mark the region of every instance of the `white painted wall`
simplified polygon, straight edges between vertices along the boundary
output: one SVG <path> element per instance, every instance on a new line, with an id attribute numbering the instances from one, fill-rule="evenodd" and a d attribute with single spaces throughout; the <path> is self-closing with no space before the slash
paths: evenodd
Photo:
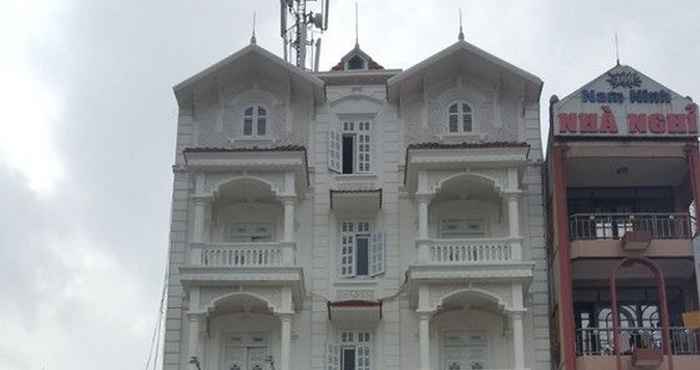
<path id="1" fill-rule="evenodd" d="M 305 198 L 296 205 L 297 264 L 303 267 L 307 292 L 302 311 L 293 315 L 292 370 L 325 369 L 325 344 L 336 335 L 337 327 L 328 321 L 326 300 L 391 298 L 384 301 L 382 320 L 374 328 L 374 370 L 413 370 L 418 368 L 417 317 L 405 294 L 393 297 L 404 283 L 404 273 L 416 259 L 415 243 L 417 220 L 415 201 L 403 187 L 405 147 L 410 143 L 443 140 L 526 141 L 530 146 L 530 164 L 522 173 L 521 186 L 525 193 L 520 207 L 525 259 L 536 261 L 535 275 L 526 298 L 526 363 L 532 369 L 549 370 L 549 354 L 543 212 L 540 169 L 542 160 L 538 105 L 534 103 L 524 108 L 524 116 L 520 115 L 518 93 L 469 75 L 448 78 L 437 76 L 425 89 L 426 96 L 404 96 L 400 107 L 386 101 L 385 85 L 326 86 L 327 102 L 314 108 L 308 97 L 288 95 L 289 88 L 285 84 L 257 75 L 226 82 L 224 88 L 196 91 L 193 106 L 180 106 L 172 212 L 169 289 L 164 362 L 166 370 L 187 369 L 187 297 L 179 283 L 178 269 L 185 261 L 192 225 L 191 196 L 194 190 L 193 177 L 183 169 L 182 149 L 192 146 L 228 146 L 227 138 L 234 138 L 235 145 L 250 145 L 235 140 L 240 128 L 241 108 L 249 102 L 262 101 L 272 112 L 273 144 L 297 143 L 307 146 L 311 183 Z M 371 186 L 382 189 L 382 208 L 376 213 L 351 215 L 370 217 L 384 230 L 386 243 L 386 273 L 374 279 L 348 281 L 336 277 L 337 221 L 349 215 L 330 209 L 329 190 L 351 186 Z M 347 176 L 330 173 L 327 167 L 327 140 L 329 126 L 338 124 L 338 114 L 373 114 L 373 175 Z M 510 367 L 509 335 L 503 336 L 502 320 L 491 313 L 474 312 L 466 322 L 457 312 L 447 314 L 434 321 L 431 362 L 439 370 L 440 335 L 446 330 L 486 330 L 493 340 L 491 357 L 495 368 Z M 508 230 L 507 219 L 501 204 L 476 201 L 456 201 L 446 204 L 431 204 L 431 235 L 439 217 L 461 215 L 468 209 L 487 218 L 492 236 L 505 236 Z M 454 99 L 466 99 L 476 106 L 479 131 L 477 137 L 443 138 L 441 111 Z M 280 329 L 276 319 L 244 320 L 239 317 L 221 317 L 209 322 L 215 334 L 228 327 L 243 329 L 255 324 L 276 340 Z M 278 236 L 282 229 L 281 208 L 237 214 L 234 209 L 223 210 L 224 216 L 246 220 L 274 219 Z M 218 344 L 210 344 L 206 355 L 215 359 Z M 284 183 L 274 174 L 265 174 L 269 180 Z M 211 174 L 206 181 L 215 184 L 218 175 Z M 215 294 L 203 292 L 203 302 Z M 214 228 L 213 236 L 216 240 L 219 231 Z"/>

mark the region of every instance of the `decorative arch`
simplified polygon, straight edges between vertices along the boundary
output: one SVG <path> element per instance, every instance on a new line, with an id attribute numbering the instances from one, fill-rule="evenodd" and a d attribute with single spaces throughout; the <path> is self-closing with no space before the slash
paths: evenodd
<path id="1" fill-rule="evenodd" d="M 370 113 L 375 113 L 379 111 L 381 106 L 385 103 L 382 100 L 372 96 L 354 93 L 349 94 L 340 96 L 336 99 L 329 102 L 330 107 L 334 107 L 342 103 L 352 100 L 363 100 L 368 101 L 373 103 L 377 106 L 376 110 Z M 359 113 L 369 113 L 367 112 L 356 112 Z M 345 111 L 340 113 L 346 113 Z M 351 114 L 353 113 L 347 112 Z"/>
<path id="2" fill-rule="evenodd" d="M 212 299 L 207 305 L 206 308 L 207 312 L 212 312 L 216 310 L 216 305 L 222 302 L 222 301 L 241 296 L 251 297 L 266 304 L 267 308 L 274 313 L 278 311 L 278 310 L 275 304 L 267 298 L 259 294 L 251 292 L 241 291 L 239 292 L 233 292 L 222 295 Z"/>
<path id="3" fill-rule="evenodd" d="M 468 288 L 460 289 L 450 292 L 444 295 L 438 299 L 436 305 L 436 309 L 444 304 L 445 301 L 450 298 L 453 297 L 466 294 L 467 295 L 471 295 L 483 298 L 496 304 L 497 312 L 503 312 L 508 310 L 506 302 L 499 296 L 487 290 L 471 287 L 473 288 Z"/>
<path id="4" fill-rule="evenodd" d="M 622 260 L 611 272 L 609 280 L 612 312 L 613 316 L 613 335 L 614 343 L 613 350 L 616 357 L 617 370 L 622 370 L 623 368 L 620 350 L 620 328 L 617 293 L 617 274 L 621 268 L 638 264 L 644 266 L 654 275 L 657 291 L 657 299 L 660 312 L 662 335 L 662 351 L 668 361 L 668 370 L 674 370 L 671 348 L 669 316 L 668 312 L 666 291 L 663 273 L 656 263 L 650 259 L 645 257 L 629 257 Z"/>
<path id="5" fill-rule="evenodd" d="M 449 106 L 456 102 L 463 102 L 469 105 L 472 110 L 472 132 L 469 134 L 477 134 L 482 133 L 485 119 L 481 110 L 482 104 L 487 100 L 484 96 L 473 89 L 469 89 L 459 86 L 446 89 L 441 93 L 431 102 L 430 117 L 432 124 L 443 128 L 446 134 L 449 117 Z"/>
<path id="6" fill-rule="evenodd" d="M 280 197 L 280 191 L 278 185 L 271 181 L 257 176 L 247 175 L 240 175 L 238 176 L 234 176 L 223 179 L 217 182 L 212 185 L 212 192 L 214 195 L 218 194 L 221 188 L 225 185 L 240 181 L 250 180 L 261 183 L 264 186 L 276 197 Z"/>
<path id="7" fill-rule="evenodd" d="M 502 187 L 499 183 L 498 179 L 491 176 L 473 172 L 463 172 L 459 173 L 456 173 L 439 180 L 433 187 L 433 193 L 435 194 L 439 193 L 443 186 L 445 184 L 456 179 L 463 177 L 467 177 L 476 178 L 480 180 L 485 180 L 491 184 L 495 190 L 499 195 L 503 193 Z"/>

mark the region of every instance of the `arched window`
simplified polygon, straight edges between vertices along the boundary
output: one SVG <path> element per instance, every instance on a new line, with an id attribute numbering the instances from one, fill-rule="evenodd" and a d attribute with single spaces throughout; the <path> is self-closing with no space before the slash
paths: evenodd
<path id="1" fill-rule="evenodd" d="M 253 137 L 266 136 L 267 134 L 267 120 L 268 116 L 266 108 L 260 105 L 248 106 L 244 111 L 243 124 L 243 136 Z"/>
<path id="2" fill-rule="evenodd" d="M 473 132 L 473 118 L 471 106 L 465 102 L 455 102 L 448 107 L 448 130 L 450 134 L 469 133 Z"/>
<path id="3" fill-rule="evenodd" d="M 358 55 L 354 55 L 354 56 L 350 58 L 347 62 L 347 70 L 359 70 L 366 69 L 365 62 L 365 61 L 362 57 Z"/>

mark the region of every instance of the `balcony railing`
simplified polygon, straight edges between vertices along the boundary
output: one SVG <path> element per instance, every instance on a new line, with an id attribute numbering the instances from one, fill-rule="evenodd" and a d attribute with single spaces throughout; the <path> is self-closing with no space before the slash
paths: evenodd
<path id="1" fill-rule="evenodd" d="M 577 328 L 576 343 L 577 356 L 582 356 L 599 355 L 603 356 L 614 355 L 614 340 L 612 328 Z M 661 349 L 662 339 L 662 333 L 660 328 L 624 328 L 620 329 L 620 354 L 631 354 L 634 348 Z M 695 355 L 700 354 L 700 334 L 684 327 L 670 327 L 671 341 L 671 349 L 673 354 L 678 355 Z"/>
<path id="2" fill-rule="evenodd" d="M 249 267 L 267 267 L 290 266 L 294 266 L 294 254 L 295 244 L 287 242 L 262 242 L 258 243 L 252 242 L 250 243 L 195 243 L 191 244 L 191 256 L 193 264 L 210 267 L 230 267 L 234 268 Z"/>
<path id="3" fill-rule="evenodd" d="M 521 252 L 520 241 L 516 239 L 502 239 L 480 238 L 478 239 L 437 239 L 423 240 L 418 242 L 419 254 L 419 262 L 427 264 L 446 265 L 489 264 L 517 260 L 521 260 Z"/>
<path id="4" fill-rule="evenodd" d="M 690 239 L 693 234 L 694 225 L 692 225 L 691 218 L 688 213 L 580 213 L 571 215 L 569 227 L 571 240 L 621 239 L 627 231 L 644 231 L 649 233 L 653 239 Z"/>

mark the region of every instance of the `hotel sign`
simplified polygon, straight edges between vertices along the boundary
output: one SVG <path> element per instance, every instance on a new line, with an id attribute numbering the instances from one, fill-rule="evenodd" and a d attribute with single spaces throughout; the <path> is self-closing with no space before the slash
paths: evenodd
<path id="1" fill-rule="evenodd" d="M 554 120 L 554 134 L 560 136 L 600 136 L 615 137 L 621 136 L 644 137 L 691 137 L 698 136 L 698 108 L 690 99 L 682 97 L 627 66 L 617 66 L 612 70 L 585 86 L 570 96 L 554 104 L 553 110 Z"/>

